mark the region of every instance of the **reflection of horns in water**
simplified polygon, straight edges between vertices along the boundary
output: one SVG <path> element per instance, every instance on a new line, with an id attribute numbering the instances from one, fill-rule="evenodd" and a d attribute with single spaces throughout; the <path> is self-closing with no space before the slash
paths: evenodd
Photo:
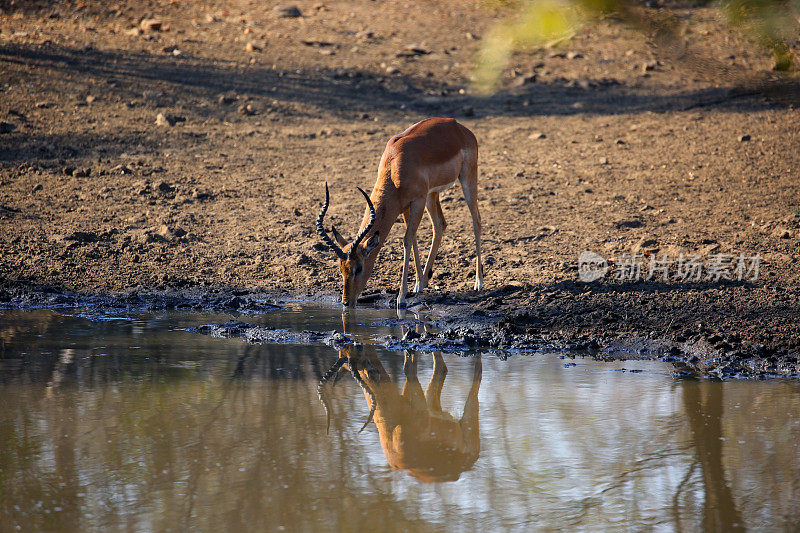
<path id="1" fill-rule="evenodd" d="M 361 388 L 370 398 L 370 410 L 368 418 L 359 431 L 362 432 L 373 419 L 377 403 L 374 393 L 364 382 L 358 372 L 358 360 L 349 356 L 341 356 L 323 376 L 318 385 L 318 396 L 324 407 L 326 414 L 326 433 L 329 433 L 331 417 L 330 403 L 325 386 L 333 377 L 333 385 L 335 385 L 339 373 L 346 362 L 349 363 L 350 371 L 354 378 Z"/>

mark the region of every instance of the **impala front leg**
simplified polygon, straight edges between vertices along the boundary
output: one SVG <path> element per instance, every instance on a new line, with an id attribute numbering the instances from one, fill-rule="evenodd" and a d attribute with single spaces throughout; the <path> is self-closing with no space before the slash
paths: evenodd
<path id="1" fill-rule="evenodd" d="M 401 280 L 397 301 L 397 309 L 404 308 L 406 304 L 409 265 L 414 246 L 416 239 L 416 235 L 425 206 L 424 202 L 418 202 L 411 205 L 404 214 L 404 218 L 406 225 L 406 232 L 404 238 L 404 253 Z M 419 258 L 417 258 L 417 272 L 421 272 L 421 267 L 419 264 Z"/>

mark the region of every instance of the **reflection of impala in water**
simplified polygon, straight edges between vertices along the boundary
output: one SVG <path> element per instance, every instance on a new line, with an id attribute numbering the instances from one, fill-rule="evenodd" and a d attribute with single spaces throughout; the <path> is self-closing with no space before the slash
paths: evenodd
<path id="1" fill-rule="evenodd" d="M 462 472 L 471 468 L 477 459 L 480 451 L 478 408 L 478 394 L 482 372 L 481 358 L 475 358 L 472 384 L 465 403 L 462 417 L 458 419 L 441 409 L 441 393 L 447 373 L 447 368 L 440 352 L 433 353 L 433 375 L 424 393 L 417 375 L 417 363 L 419 356 L 414 352 L 406 351 L 403 366 L 406 382 L 401 393 L 396 386 L 371 347 L 362 345 L 349 345 L 339 350 L 339 359 L 320 381 L 320 396 L 329 413 L 325 383 L 348 367 L 364 392 L 371 413 L 364 427 L 374 419 L 385 456 L 393 469 L 407 470 L 413 476 L 425 482 L 457 480 Z"/>

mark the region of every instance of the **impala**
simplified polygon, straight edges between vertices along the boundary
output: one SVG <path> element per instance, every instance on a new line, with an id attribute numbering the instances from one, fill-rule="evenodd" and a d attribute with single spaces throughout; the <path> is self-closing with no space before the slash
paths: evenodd
<path id="1" fill-rule="evenodd" d="M 390 231 L 398 216 L 402 215 L 406 228 L 403 242 L 404 252 L 400 287 L 397 298 L 397 308 L 405 307 L 406 302 L 409 262 L 413 251 L 416 279 L 415 292 L 420 294 L 424 290 L 433 271 L 433 265 L 446 224 L 439 199 L 439 192 L 451 187 L 459 181 L 472 218 L 476 253 L 476 275 L 474 290 L 481 290 L 483 274 L 481 258 L 481 221 L 477 203 L 477 170 L 478 150 L 476 138 L 471 131 L 453 119 L 431 118 L 417 123 L 389 140 L 380 161 L 377 179 L 370 196 L 358 188 L 368 203 L 360 228 L 354 241 L 349 242 L 332 226 L 333 240 L 325 231 L 323 222 L 329 203 L 328 184 L 325 185 L 325 201 L 317 217 L 316 228 L 322 239 L 336 254 L 344 281 L 342 304 L 354 307 L 373 270 L 379 251 L 388 238 Z M 433 239 L 424 270 L 419 256 L 416 235 L 424 210 L 428 212 L 433 228 Z"/>
<path id="2" fill-rule="evenodd" d="M 373 420 L 377 428 L 382 449 L 391 468 L 406 470 L 414 477 L 424 482 L 455 481 L 477 461 L 480 451 L 478 394 L 482 375 L 482 363 L 480 357 L 475 357 L 472 375 L 472 383 L 465 402 L 462 416 L 457 419 L 441 408 L 441 393 L 447 373 L 447 368 L 440 352 L 433 352 L 433 374 L 424 393 L 417 374 L 417 352 L 405 352 L 403 369 L 406 379 L 403 389 L 399 391 L 377 356 L 372 345 L 346 345 L 339 352 L 339 359 L 323 377 L 319 387 L 320 396 L 329 415 L 329 403 L 325 389 L 326 382 L 337 376 L 340 371 L 349 369 L 363 390 L 371 414 L 362 429 Z"/>

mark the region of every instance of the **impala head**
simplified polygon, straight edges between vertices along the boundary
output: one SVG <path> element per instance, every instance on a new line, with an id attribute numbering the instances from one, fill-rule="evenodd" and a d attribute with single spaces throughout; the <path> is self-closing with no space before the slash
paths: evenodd
<path id="1" fill-rule="evenodd" d="M 325 202 L 316 220 L 316 228 L 322 239 L 333 251 L 337 257 L 344 282 L 342 298 L 342 303 L 346 306 L 352 307 L 356 304 L 358 297 L 363 290 L 371 273 L 374 262 L 368 260 L 369 255 L 376 249 L 380 241 L 378 232 L 374 232 L 365 244 L 361 242 L 374 226 L 376 216 L 374 207 L 368 195 L 361 188 L 357 188 L 365 198 L 370 212 L 370 220 L 351 243 L 346 239 L 332 226 L 333 240 L 326 232 L 323 225 L 324 217 L 329 204 L 329 190 L 326 182 L 325 191 Z"/>

